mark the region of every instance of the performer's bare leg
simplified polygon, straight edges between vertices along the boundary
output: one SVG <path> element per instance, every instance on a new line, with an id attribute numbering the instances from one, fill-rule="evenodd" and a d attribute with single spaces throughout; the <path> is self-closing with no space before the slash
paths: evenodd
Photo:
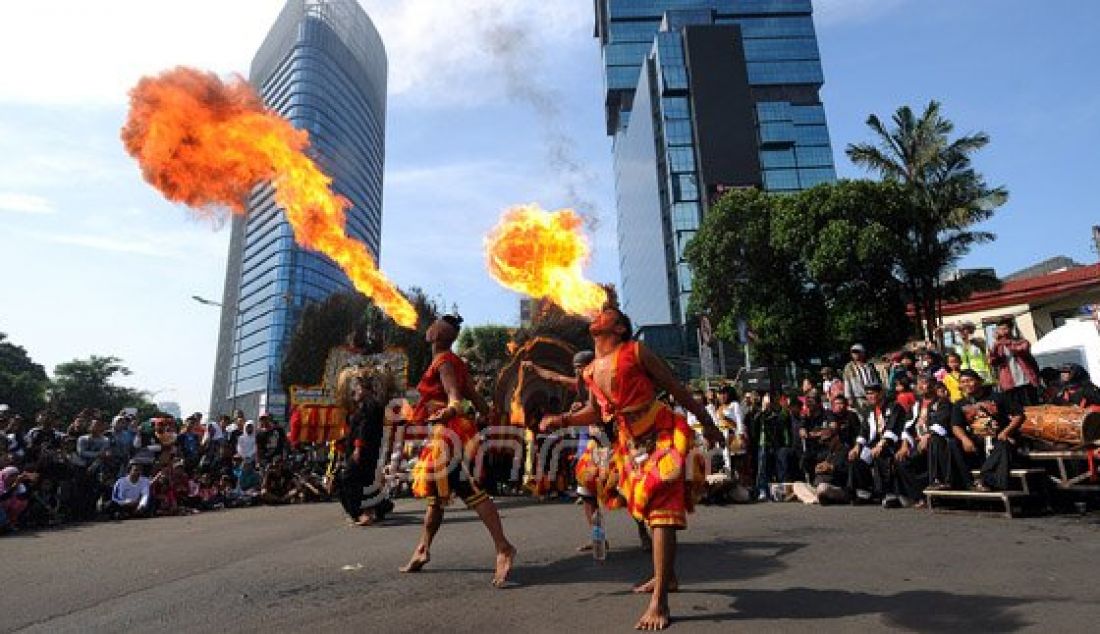
<path id="1" fill-rule="evenodd" d="M 653 531 L 654 546 L 653 550 L 654 576 L 651 600 L 647 609 L 635 626 L 636 630 L 662 630 L 668 627 L 670 616 L 668 604 L 668 594 L 670 590 L 670 585 L 674 578 L 674 574 L 676 547 L 676 530 L 670 527 L 655 527 Z"/>
<path id="2" fill-rule="evenodd" d="M 474 509 L 489 531 L 492 537 L 496 551 L 496 559 L 494 575 L 492 582 L 494 586 L 499 588 L 505 585 L 513 564 L 517 550 L 506 538 L 497 508 L 492 499 L 487 498 L 475 506 Z"/>
<path id="3" fill-rule="evenodd" d="M 594 517 L 597 507 L 597 503 L 594 501 L 584 497 L 583 504 L 584 514 L 590 531 L 594 521 Z M 592 541 L 587 541 L 577 548 L 577 552 L 587 552 L 592 550 Z"/>
<path id="4" fill-rule="evenodd" d="M 430 560 L 430 548 L 435 536 L 438 532 L 443 520 L 444 514 L 443 506 L 436 504 L 430 504 L 425 515 L 422 536 L 408 564 L 399 570 L 404 573 L 412 573 L 419 572 Z"/>

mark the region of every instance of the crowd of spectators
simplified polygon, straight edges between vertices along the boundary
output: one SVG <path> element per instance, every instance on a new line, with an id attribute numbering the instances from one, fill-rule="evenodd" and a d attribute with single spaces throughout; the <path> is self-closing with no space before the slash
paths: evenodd
<path id="1" fill-rule="evenodd" d="M 953 346 L 922 344 L 885 356 L 876 364 L 858 342 L 850 347 L 848 361 L 840 371 L 823 366 L 818 375 L 802 377 L 800 389 L 749 391 L 741 399 L 733 386 L 695 393 L 730 435 L 727 461 L 736 480 L 761 501 L 790 498 L 795 493 L 781 483 L 798 483 L 813 503 L 880 503 L 887 508 L 924 506 L 926 490 L 967 489 L 984 492 L 1008 489 L 1010 470 L 1020 466 L 1020 431 L 1027 406 L 1043 404 L 1071 405 L 1086 408 L 1100 408 L 1100 394 L 1083 367 L 1073 364 L 1041 370 L 1031 354 L 1029 342 L 1015 335 L 1011 319 L 998 323 L 993 341 L 988 346 L 968 323 L 957 327 Z"/>
<path id="2" fill-rule="evenodd" d="M 94 410 L 81 411 L 67 427 L 50 411 L 39 412 L 31 426 L 19 416 L 0 411 L 0 532 L 29 528 L 43 528 L 71 522 L 188 514 L 260 504 L 285 504 L 329 500 L 332 496 L 330 451 L 324 446 L 305 443 L 292 447 L 283 428 L 265 414 L 257 422 L 245 419 L 243 413 L 206 421 L 198 412 L 181 421 L 164 414 L 140 423 L 126 411 L 111 417 Z"/>

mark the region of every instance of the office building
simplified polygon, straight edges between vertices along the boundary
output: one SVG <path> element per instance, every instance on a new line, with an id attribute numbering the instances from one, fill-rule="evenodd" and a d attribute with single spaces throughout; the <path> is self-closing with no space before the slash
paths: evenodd
<path id="1" fill-rule="evenodd" d="M 624 309 L 669 356 L 684 356 L 695 340 L 685 329 L 692 274 L 682 255 L 686 245 L 695 234 L 708 207 L 728 188 L 755 187 L 774 192 L 793 192 L 836 179 L 823 105 L 818 94 L 823 80 L 810 0 L 595 0 L 596 34 L 603 52 L 607 133 L 613 138 L 622 298 Z"/>
<path id="2" fill-rule="evenodd" d="M 382 39 L 357 0 L 289 0 L 252 61 L 249 80 L 268 106 L 311 135 L 311 155 L 333 180 L 332 189 L 352 203 L 347 215 L 347 233 L 365 243 L 376 260 L 380 255 L 387 65 Z M 248 216 L 233 219 L 211 404 L 212 415 L 240 408 L 251 418 L 266 409 L 279 417 L 286 416 L 286 395 L 279 376 L 283 354 L 303 307 L 340 291 L 353 290 L 346 275 L 324 255 L 298 247 L 282 210 L 275 204 L 271 187 L 257 188 L 248 201 Z"/>

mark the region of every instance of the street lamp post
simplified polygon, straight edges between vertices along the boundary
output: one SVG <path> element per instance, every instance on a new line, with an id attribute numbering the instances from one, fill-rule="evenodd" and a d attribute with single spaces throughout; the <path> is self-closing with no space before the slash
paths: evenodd
<path id="1" fill-rule="evenodd" d="M 237 330 L 238 321 L 242 311 L 241 311 L 238 305 L 235 310 L 235 317 L 233 327 L 233 345 L 234 349 L 233 358 L 233 366 L 231 408 L 235 413 L 236 407 L 236 401 L 238 390 L 240 343 Z M 223 304 L 197 295 L 191 295 L 192 299 L 201 304 L 215 307 L 224 308 Z"/>

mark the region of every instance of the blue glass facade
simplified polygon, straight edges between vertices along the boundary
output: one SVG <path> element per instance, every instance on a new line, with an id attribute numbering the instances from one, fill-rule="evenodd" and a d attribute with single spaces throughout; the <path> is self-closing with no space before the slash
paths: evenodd
<path id="1" fill-rule="evenodd" d="M 757 186 L 769 191 L 791 192 L 836 179 L 824 109 L 817 94 L 823 80 L 810 0 L 596 0 L 596 31 L 603 53 L 608 134 L 614 139 L 623 307 L 641 325 L 685 323 L 692 275 L 682 252 L 696 232 L 710 200 L 725 186 Z M 715 98 L 693 93 L 693 76 L 715 71 L 687 53 L 686 40 L 691 29 L 718 28 L 740 47 L 735 57 L 712 48 L 713 55 L 742 66 L 728 80 L 746 84 L 741 92 L 721 97 L 748 101 L 744 116 L 752 127 L 753 177 L 735 182 L 709 182 L 703 164 L 709 157 L 700 148 L 715 130 L 700 128 L 703 105 L 697 100 Z M 640 199 L 650 197 L 662 209 L 658 217 Z M 637 167 L 648 158 L 652 179 Z M 662 248 L 653 248 L 652 235 L 663 235 Z"/>
<path id="2" fill-rule="evenodd" d="M 386 58 L 381 38 L 356 0 L 289 0 L 253 61 L 250 78 L 268 106 L 311 135 L 311 155 L 333 180 L 332 189 L 350 202 L 346 229 L 350 235 L 365 243 L 377 260 L 380 254 L 386 82 Z M 273 190 L 267 185 L 254 191 L 248 203 L 249 216 L 234 222 L 223 307 L 223 331 L 220 340 L 212 407 L 214 413 L 240 407 L 250 415 L 263 408 L 285 416 L 285 398 L 279 375 L 284 350 L 304 306 L 353 287 L 343 272 L 326 256 L 297 247 L 283 211 L 275 203 Z"/>

